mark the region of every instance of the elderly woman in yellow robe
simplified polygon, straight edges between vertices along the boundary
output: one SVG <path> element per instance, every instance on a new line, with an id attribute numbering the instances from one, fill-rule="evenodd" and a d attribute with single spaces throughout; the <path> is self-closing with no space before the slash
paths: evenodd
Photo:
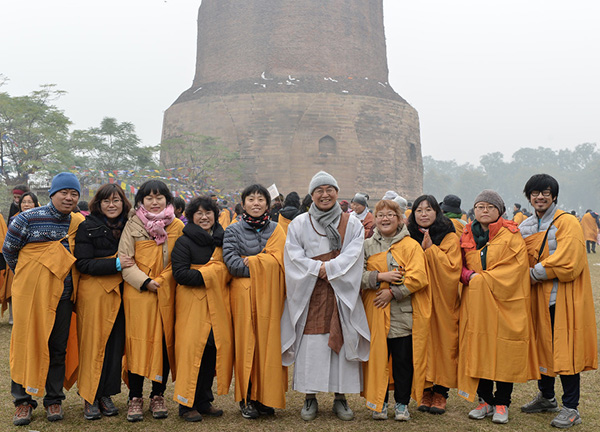
<path id="1" fill-rule="evenodd" d="M 371 335 L 370 356 L 363 368 L 364 378 L 364 389 L 362 394 L 365 398 L 367 407 L 373 411 L 372 416 L 374 420 L 383 420 L 388 418 L 388 390 L 391 375 L 394 383 L 395 420 L 406 421 L 410 419 L 408 407 L 411 396 L 417 401 L 421 398 L 425 384 L 426 349 L 431 311 L 431 300 L 426 270 L 425 255 L 419 243 L 412 239 L 406 226 L 402 222 L 402 214 L 398 204 L 390 200 L 381 200 L 375 207 L 375 227 L 373 236 L 364 242 L 365 268 L 362 278 L 363 301 Z M 389 365 L 390 355 L 392 369 L 390 374 Z"/>
<path id="2" fill-rule="evenodd" d="M 179 403 L 179 414 L 185 421 L 192 422 L 202 421 L 202 414 L 217 417 L 222 415 L 224 411 L 213 406 L 214 397 L 211 389 L 216 372 L 218 394 L 228 394 L 232 376 L 233 360 L 233 337 L 229 299 L 229 290 L 227 283 L 230 277 L 222 258 L 222 248 L 224 231 L 217 219 L 219 210 L 215 202 L 208 197 L 197 197 L 190 202 L 185 210 L 189 222 L 183 230 L 183 234 L 176 242 L 171 257 L 174 277 L 178 284 L 176 290 L 175 351 L 176 367 L 178 378 L 175 384 L 174 400 Z"/>
<path id="3" fill-rule="evenodd" d="M 129 397 L 128 421 L 143 421 L 143 404 L 142 393 L 144 377 L 152 380 L 152 391 L 150 395 L 150 411 L 155 419 L 168 417 L 164 396 L 170 365 L 174 365 L 174 305 L 175 281 L 172 274 L 170 260 L 171 252 L 176 241 L 181 235 L 184 225 L 174 214 L 172 194 L 163 182 L 156 180 L 150 180 L 141 185 L 135 197 L 135 203 L 121 237 L 118 253 L 120 257 L 133 257 L 136 263 L 122 272 L 125 283 L 123 296 L 126 326 L 126 336 L 125 349 L 127 378 L 130 390 Z M 173 368 L 172 373 L 174 381 L 176 372 Z"/>
<path id="4" fill-rule="evenodd" d="M 464 285 L 461 300 L 459 340 L 459 359 L 458 388 L 460 396 L 473 401 L 476 391 L 479 397 L 479 405 L 468 413 L 471 419 L 482 420 L 491 415 L 493 423 L 507 423 L 509 406 L 514 382 L 523 382 L 539 378 L 538 363 L 531 311 L 528 255 L 526 246 L 515 223 L 502 218 L 505 208 L 502 198 L 493 190 L 483 190 L 474 201 L 475 221 L 467 225 L 461 238 L 461 247 L 464 255 L 461 279 Z M 492 391 L 496 382 L 496 392 Z"/>
<path id="5" fill-rule="evenodd" d="M 459 237 L 455 234 L 455 224 L 445 216 L 433 195 L 422 195 L 415 200 L 409 219 L 408 228 L 412 238 L 420 243 L 425 253 L 426 265 L 432 300 L 432 314 L 430 324 L 430 336 L 428 340 L 427 379 L 435 384 L 424 392 L 423 397 L 418 410 L 442 415 L 445 411 L 449 388 L 457 388 L 457 383 L 459 312 L 460 301 L 458 292 L 462 267 L 462 260 Z"/>

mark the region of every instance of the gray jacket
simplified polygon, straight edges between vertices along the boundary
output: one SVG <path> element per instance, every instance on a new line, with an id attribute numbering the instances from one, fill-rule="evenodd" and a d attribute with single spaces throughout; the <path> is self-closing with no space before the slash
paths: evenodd
<path id="1" fill-rule="evenodd" d="M 243 220 L 238 222 L 228 226 L 225 232 L 223 244 L 223 259 L 230 273 L 235 277 L 250 277 L 249 269 L 243 262 L 243 257 L 256 255 L 264 249 L 268 240 L 277 226 L 277 222 L 269 221 L 265 227 L 258 232 Z"/>

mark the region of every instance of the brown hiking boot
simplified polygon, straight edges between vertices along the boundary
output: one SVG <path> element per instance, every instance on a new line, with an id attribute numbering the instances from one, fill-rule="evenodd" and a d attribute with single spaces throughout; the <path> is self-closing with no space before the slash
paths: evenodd
<path id="1" fill-rule="evenodd" d="M 160 419 L 168 417 L 168 411 L 166 406 L 164 397 L 158 395 L 151 398 L 150 405 L 150 411 L 155 419 Z"/>
<path id="2" fill-rule="evenodd" d="M 129 404 L 127 415 L 127 420 L 131 422 L 143 421 L 143 398 L 137 397 L 133 397 L 135 398 L 130 399 Z"/>
<path id="3" fill-rule="evenodd" d="M 62 420 L 63 420 L 64 416 L 64 415 L 61 404 L 52 404 L 46 407 L 47 416 L 47 420 L 51 422 Z"/>
<path id="4" fill-rule="evenodd" d="M 33 407 L 29 402 L 24 402 L 16 406 L 16 411 L 13 418 L 13 424 L 16 426 L 28 425 L 32 419 L 32 415 Z"/>
<path id="5" fill-rule="evenodd" d="M 428 390 L 425 390 L 422 397 L 421 401 L 418 407 L 418 410 L 422 412 L 429 412 L 433 401 L 433 392 Z"/>
<path id="6" fill-rule="evenodd" d="M 433 393 L 433 399 L 429 411 L 432 414 L 441 414 L 445 413 L 446 409 L 446 398 L 442 395 L 438 393 Z"/>

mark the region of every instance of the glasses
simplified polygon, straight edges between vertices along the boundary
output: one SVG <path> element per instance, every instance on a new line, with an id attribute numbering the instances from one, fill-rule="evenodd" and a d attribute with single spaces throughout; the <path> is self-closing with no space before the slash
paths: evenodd
<path id="1" fill-rule="evenodd" d="M 547 198 L 552 196 L 552 192 L 549 190 L 546 190 L 542 191 L 532 191 L 530 194 L 531 197 L 538 197 L 541 193 L 542 195 L 542 196 Z"/>
<path id="2" fill-rule="evenodd" d="M 381 220 L 386 219 L 390 220 L 398 216 L 394 213 L 389 213 L 391 214 L 377 214 L 375 218 Z"/>
<path id="3" fill-rule="evenodd" d="M 478 211 L 482 211 L 486 210 L 489 212 L 490 212 L 497 208 L 496 207 L 492 205 L 477 205 L 473 208 Z"/>
<path id="4" fill-rule="evenodd" d="M 201 212 L 199 211 L 194 214 L 197 216 L 201 219 L 204 218 L 210 218 L 210 216 L 214 216 L 214 213 L 212 212 Z"/>
<path id="5" fill-rule="evenodd" d="M 107 199 L 105 199 L 101 201 L 101 205 L 102 204 L 106 206 L 113 204 L 114 205 L 118 205 L 123 202 L 122 201 L 121 199 L 115 199 L 111 200 Z"/>
<path id="6" fill-rule="evenodd" d="M 335 188 L 330 186 L 331 187 L 323 188 L 319 187 L 314 190 L 313 193 L 314 194 L 318 196 L 324 195 L 326 193 L 329 195 L 335 194 L 336 190 Z"/>

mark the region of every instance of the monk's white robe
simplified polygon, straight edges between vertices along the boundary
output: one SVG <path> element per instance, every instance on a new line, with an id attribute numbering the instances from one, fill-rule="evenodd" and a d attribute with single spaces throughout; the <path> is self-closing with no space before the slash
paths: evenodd
<path id="1" fill-rule="evenodd" d="M 364 257 L 363 251 L 364 231 L 359 219 L 349 218 L 340 255 L 325 263 L 328 279 L 333 288 L 336 298 L 344 342 L 338 355 L 328 346 L 329 334 L 304 335 L 304 331 L 310 299 L 317 279 L 321 262 L 311 259 L 331 251 L 328 238 L 315 233 L 307 212 L 293 219 L 289 226 L 284 255 L 287 295 L 281 322 L 282 360 L 285 367 L 295 363 L 293 383 L 293 389 L 305 393 L 329 392 L 348 393 L 359 393 L 362 389 L 362 362 L 368 360 L 369 354 L 370 334 L 363 305 L 360 296 L 360 286 Z M 325 234 L 325 230 L 313 217 L 312 224 L 319 233 Z M 339 226 L 339 219 L 335 223 Z"/>

